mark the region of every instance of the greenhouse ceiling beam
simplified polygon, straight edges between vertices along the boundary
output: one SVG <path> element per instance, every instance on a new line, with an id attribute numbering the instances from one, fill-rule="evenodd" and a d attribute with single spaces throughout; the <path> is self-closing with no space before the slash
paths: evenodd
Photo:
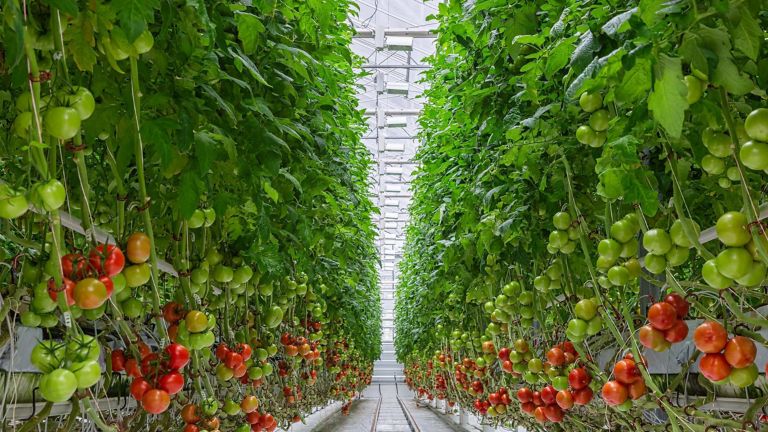
<path id="1" fill-rule="evenodd" d="M 365 64 L 360 67 L 363 69 L 430 69 L 431 67 L 430 65 L 418 64 L 406 65 L 408 64 L 402 64 L 398 65 L 398 64 L 393 65 L 387 64 Z"/>
<path id="2" fill-rule="evenodd" d="M 436 38 L 437 36 L 434 30 L 428 29 L 419 29 L 397 28 L 392 28 L 384 30 L 384 36 L 409 37 L 426 39 L 431 38 Z M 375 38 L 375 32 L 373 29 L 359 28 L 354 30 L 356 32 L 353 38 L 360 39 L 368 39 Z"/>
<path id="3" fill-rule="evenodd" d="M 420 115 L 422 111 L 419 109 L 401 109 L 397 110 L 384 110 L 384 116 L 416 116 Z M 376 116 L 377 111 L 366 110 L 364 114 L 366 116 Z"/>

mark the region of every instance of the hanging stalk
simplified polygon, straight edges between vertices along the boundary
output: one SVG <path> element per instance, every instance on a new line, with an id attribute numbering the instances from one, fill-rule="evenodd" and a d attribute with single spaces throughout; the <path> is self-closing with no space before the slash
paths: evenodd
<path id="1" fill-rule="evenodd" d="M 150 199 L 147 192 L 144 169 L 143 152 L 143 141 L 141 136 L 140 119 L 140 98 L 141 96 L 139 82 L 137 56 L 130 56 L 131 93 L 136 135 L 135 152 L 140 198 L 142 206 L 146 206 L 142 212 L 144 219 L 146 233 L 150 240 L 150 253 L 152 288 L 152 299 L 153 311 L 158 329 L 163 339 L 168 340 L 168 334 L 162 316 L 160 305 L 158 259 L 152 224 L 150 209 Z"/>

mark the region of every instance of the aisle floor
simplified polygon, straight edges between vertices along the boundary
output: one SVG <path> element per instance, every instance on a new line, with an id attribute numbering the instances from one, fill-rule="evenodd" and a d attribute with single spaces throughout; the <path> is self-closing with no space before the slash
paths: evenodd
<path id="1" fill-rule="evenodd" d="M 335 414 L 316 428 L 313 432 L 371 432 L 373 418 L 378 402 L 378 386 L 373 386 L 365 391 L 365 398 L 355 401 L 350 409 L 349 416 L 343 416 L 339 413 Z M 408 432 L 412 431 L 397 399 L 398 391 L 394 385 L 381 385 L 381 405 L 376 432 Z M 411 394 L 400 388 L 399 392 L 409 411 L 422 432 L 462 432 L 459 427 L 451 424 L 427 408 L 417 406 Z"/>

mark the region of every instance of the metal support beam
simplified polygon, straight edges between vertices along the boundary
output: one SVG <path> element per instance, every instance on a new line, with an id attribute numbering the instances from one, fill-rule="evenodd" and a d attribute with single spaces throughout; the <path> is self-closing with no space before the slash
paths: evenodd
<path id="1" fill-rule="evenodd" d="M 406 70 L 415 69 L 429 69 L 432 67 L 429 65 L 417 64 L 409 65 L 403 64 L 401 65 L 367 64 L 362 65 L 362 69 L 408 69 Z"/>
<path id="2" fill-rule="evenodd" d="M 398 110 L 383 110 L 385 116 L 416 116 L 420 115 L 422 111 L 419 109 L 402 109 Z M 366 116 L 371 117 L 375 116 L 377 111 L 366 110 L 364 114 Z"/>
<path id="3" fill-rule="evenodd" d="M 428 39 L 432 39 L 437 37 L 435 30 L 427 29 L 392 28 L 384 30 L 384 36 L 399 36 Z M 362 28 L 358 28 L 352 38 L 367 39 L 375 38 L 375 31 L 372 29 Z"/>

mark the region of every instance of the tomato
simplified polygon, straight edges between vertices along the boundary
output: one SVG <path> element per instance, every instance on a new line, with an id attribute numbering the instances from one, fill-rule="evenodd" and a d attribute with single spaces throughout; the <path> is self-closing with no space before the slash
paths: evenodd
<path id="1" fill-rule="evenodd" d="M 746 245 L 752 238 L 747 228 L 749 222 L 744 214 L 740 212 L 732 211 L 724 214 L 719 218 L 715 226 L 718 239 L 727 246 L 732 247 L 738 247 Z"/>
<path id="2" fill-rule="evenodd" d="M 244 360 L 241 354 L 234 352 L 230 351 L 227 355 L 224 361 L 224 364 L 231 369 L 235 369 L 238 365 L 242 364 Z"/>
<path id="3" fill-rule="evenodd" d="M 182 431 L 183 432 L 198 432 L 200 431 L 199 427 L 193 424 L 186 424 Z"/>
<path id="4" fill-rule="evenodd" d="M 734 368 L 744 368 L 753 363 L 756 357 L 756 346 L 752 340 L 743 336 L 735 336 L 728 341 L 725 347 L 724 355 L 727 362 Z"/>
<path id="5" fill-rule="evenodd" d="M 126 267 L 123 271 L 123 275 L 125 276 L 128 287 L 135 288 L 144 285 L 150 281 L 151 275 L 151 270 L 148 264 L 139 264 L 137 265 L 133 265 Z"/>
<path id="6" fill-rule="evenodd" d="M 65 353 L 64 344 L 56 342 L 52 340 L 42 340 L 32 350 L 30 356 L 30 363 L 43 373 L 48 373 L 59 367 L 65 358 Z"/>
<path id="7" fill-rule="evenodd" d="M 249 396 L 245 396 L 241 402 L 240 406 L 243 412 L 248 413 L 252 412 L 258 409 L 259 405 L 259 401 L 257 397 L 252 395 L 247 395 Z"/>
<path id="8" fill-rule="evenodd" d="M 704 82 L 692 75 L 686 75 L 683 79 L 687 89 L 687 93 L 686 98 L 688 104 L 691 105 L 699 101 L 703 93 L 703 91 L 706 86 Z"/>
<path id="9" fill-rule="evenodd" d="M 162 390 L 166 391 L 168 394 L 173 395 L 177 393 L 183 389 L 184 383 L 184 377 L 180 373 L 176 371 L 172 371 L 160 377 L 157 387 Z"/>
<path id="10" fill-rule="evenodd" d="M 174 302 L 168 302 L 163 308 L 163 314 L 165 321 L 172 324 L 180 321 L 185 315 L 185 311 L 182 305 L 178 303 Z"/>
<path id="11" fill-rule="evenodd" d="M 744 166 L 753 170 L 761 171 L 768 168 L 768 144 L 756 141 L 748 141 L 743 144 L 739 152 L 739 158 Z"/>
<path id="12" fill-rule="evenodd" d="M 200 406 L 204 415 L 211 416 L 215 415 L 219 407 L 219 402 L 212 398 L 209 398 L 202 401 Z"/>
<path id="13" fill-rule="evenodd" d="M 671 293 L 664 298 L 664 302 L 671 304 L 675 308 L 676 314 L 678 318 L 683 319 L 688 313 L 690 305 L 686 299 L 676 293 Z"/>
<path id="14" fill-rule="evenodd" d="M 665 257 L 658 255 L 649 254 L 644 257 L 644 263 L 647 270 L 653 274 L 660 274 L 664 272 L 667 265 Z"/>
<path id="15" fill-rule="evenodd" d="M 76 391 L 78 382 L 74 373 L 66 369 L 60 368 L 43 375 L 39 383 L 39 388 L 41 396 L 46 400 L 50 402 L 59 403 L 64 402 L 70 399 Z"/>
<path id="16" fill-rule="evenodd" d="M 215 222 L 216 218 L 216 214 L 214 209 L 210 208 L 205 208 L 207 209 L 203 209 L 203 211 L 205 218 L 205 227 L 210 227 Z"/>
<path id="17" fill-rule="evenodd" d="M 760 286 L 765 279 L 768 268 L 763 262 L 759 261 L 752 262 L 752 264 L 748 273 L 744 276 L 736 280 L 738 284 L 749 287 L 755 287 Z"/>
<path id="18" fill-rule="evenodd" d="M 185 322 L 187 330 L 192 333 L 197 333 L 205 331 L 208 325 L 208 318 L 204 312 L 193 310 L 188 312 L 185 318 Z"/>
<path id="19" fill-rule="evenodd" d="M 556 390 L 560 391 L 564 390 L 568 388 L 568 378 L 565 376 L 561 376 L 559 375 L 552 378 L 552 385 L 555 389 Z"/>
<path id="20" fill-rule="evenodd" d="M 732 279 L 728 278 L 720 273 L 716 263 L 716 259 L 710 259 L 704 263 L 701 270 L 702 276 L 706 283 L 713 288 L 720 289 L 728 288 L 733 283 Z"/>
<path id="21" fill-rule="evenodd" d="M 152 48 L 154 44 L 154 40 L 153 36 L 149 30 L 145 30 L 134 40 L 132 44 L 132 48 L 137 55 L 143 54 L 149 52 Z"/>
<path id="22" fill-rule="evenodd" d="M 568 410 L 572 408 L 574 404 L 573 396 L 571 392 L 567 390 L 562 390 L 557 393 L 556 398 L 556 402 L 558 406 L 564 410 Z"/>
<path id="23" fill-rule="evenodd" d="M 584 388 L 588 386 L 591 381 L 591 377 L 584 367 L 580 367 L 572 369 L 568 376 L 569 385 L 575 390 L 579 390 Z"/>
<path id="24" fill-rule="evenodd" d="M 607 273 L 608 280 L 615 286 L 621 286 L 625 285 L 629 282 L 630 278 L 630 274 L 629 270 L 625 266 L 617 265 L 610 268 Z"/>
<path id="25" fill-rule="evenodd" d="M 564 417 L 564 413 L 562 409 L 558 405 L 555 404 L 544 407 L 544 411 L 545 415 L 548 420 L 556 423 L 562 421 Z"/>
<path id="26" fill-rule="evenodd" d="M 49 212 L 59 209 L 66 202 L 66 191 L 62 183 L 54 178 L 38 184 L 33 188 L 33 201 L 40 207 Z"/>
<path id="27" fill-rule="evenodd" d="M 677 320 L 677 312 L 673 305 L 665 302 L 658 302 L 651 306 L 648 311 L 648 319 L 650 323 L 655 329 L 662 330 L 666 330 L 672 327 Z"/>
<path id="28" fill-rule="evenodd" d="M 143 264 L 150 258 L 151 242 L 149 237 L 145 234 L 141 232 L 136 232 L 129 237 L 126 245 L 127 257 L 129 261 L 135 264 Z"/>
<path id="29" fill-rule="evenodd" d="M 585 92 L 581 94 L 579 100 L 579 104 L 582 109 L 586 112 L 590 113 L 602 107 L 602 96 L 598 93 L 593 93 Z"/>
<path id="30" fill-rule="evenodd" d="M 217 379 L 223 382 L 232 379 L 234 376 L 234 371 L 230 368 L 223 364 L 218 364 L 215 370 Z"/>
<path id="31" fill-rule="evenodd" d="M 631 222 L 622 219 L 613 223 L 610 229 L 610 234 L 612 238 L 621 243 L 626 243 L 635 237 L 636 231 L 633 226 Z"/>
<path id="32" fill-rule="evenodd" d="M 754 140 L 765 142 L 768 142 L 768 109 L 764 108 L 758 108 L 750 113 L 747 117 L 744 124 L 745 130 L 748 136 Z"/>
<path id="33" fill-rule="evenodd" d="M 639 379 L 628 386 L 628 391 L 630 399 L 636 400 L 643 396 L 647 391 L 646 386 L 643 380 Z"/>
<path id="34" fill-rule="evenodd" d="M 194 404 L 187 404 L 182 408 L 181 413 L 182 418 L 185 423 L 192 424 L 196 423 L 200 421 L 200 417 L 198 413 L 198 407 Z"/>
<path id="35" fill-rule="evenodd" d="M 91 92 L 87 89 L 83 87 L 72 87 L 67 93 L 59 95 L 62 102 L 69 107 L 75 110 L 81 120 L 85 120 L 91 117 L 91 116 L 95 110 L 95 100 Z"/>
<path id="36" fill-rule="evenodd" d="M 647 230 L 643 236 L 643 246 L 650 254 L 659 255 L 665 255 L 672 247 L 672 240 L 668 233 L 662 229 L 654 228 L 654 229 Z"/>
<path id="37" fill-rule="evenodd" d="M 34 116 L 31 112 L 27 111 L 18 114 L 14 121 L 12 125 L 12 129 L 15 135 L 21 139 L 28 140 L 33 127 Z"/>
<path id="38" fill-rule="evenodd" d="M 151 384 L 141 377 L 135 377 L 131 383 L 130 388 L 130 392 L 133 398 L 137 400 L 137 401 L 141 401 L 143 397 L 146 392 L 152 389 Z"/>
<path id="39" fill-rule="evenodd" d="M 610 260 L 614 261 L 620 257 L 622 249 L 622 244 L 617 241 L 613 239 L 602 239 L 598 244 L 598 254 L 605 257 Z"/>
<path id="40" fill-rule="evenodd" d="M 168 354 L 169 358 L 166 367 L 172 370 L 176 370 L 181 369 L 189 363 L 190 359 L 190 354 L 188 349 L 182 345 L 177 343 L 172 343 L 165 348 L 165 352 Z"/>
<path id="41" fill-rule="evenodd" d="M 518 400 L 522 403 L 527 403 L 532 401 L 533 399 L 533 393 L 531 389 L 527 387 L 523 387 L 518 390 L 517 395 Z"/>
<path id="42" fill-rule="evenodd" d="M 559 348 L 551 348 L 546 354 L 547 359 L 551 365 L 557 367 L 562 366 L 565 362 L 565 356 L 563 351 Z"/>
<path id="43" fill-rule="evenodd" d="M 111 361 L 111 370 L 114 372 L 121 372 L 125 370 L 125 366 L 126 358 L 123 349 L 115 349 L 110 353 Z"/>
<path id="44" fill-rule="evenodd" d="M 700 371 L 708 380 L 715 382 L 720 381 L 728 377 L 731 372 L 731 367 L 726 360 L 724 355 L 717 353 L 709 353 L 701 358 L 699 366 Z"/>
<path id="45" fill-rule="evenodd" d="M 224 343 L 220 343 L 216 348 L 215 353 L 215 355 L 219 360 L 224 361 L 229 353 L 230 351 L 228 347 Z"/>
<path id="46" fill-rule="evenodd" d="M 94 309 L 102 305 L 108 298 L 107 288 L 102 282 L 94 278 L 86 278 L 77 283 L 73 293 L 77 306 L 84 310 Z"/>
<path id="47" fill-rule="evenodd" d="M 727 343 L 727 333 L 725 329 L 720 323 L 713 321 L 705 321 L 695 329 L 693 338 L 696 348 L 705 353 L 719 353 L 724 349 Z"/>
<path id="48" fill-rule="evenodd" d="M 126 318 L 131 319 L 135 319 L 141 316 L 144 312 L 143 305 L 141 301 L 133 297 L 132 297 L 121 303 L 121 308 L 123 313 Z"/>
<path id="49" fill-rule="evenodd" d="M 226 400 L 222 409 L 227 415 L 232 416 L 239 414 L 241 411 L 240 405 L 231 400 L 227 399 L 229 400 Z"/>
<path id="50" fill-rule="evenodd" d="M 188 224 L 189 228 L 196 229 L 202 227 L 205 222 L 205 216 L 202 210 L 198 209 L 195 209 L 192 215 L 188 220 Z"/>
<path id="51" fill-rule="evenodd" d="M 627 387 L 621 383 L 617 381 L 607 381 L 602 388 L 602 396 L 608 406 L 615 406 L 620 405 L 627 400 L 629 395 Z"/>
<path id="52" fill-rule="evenodd" d="M 122 272 L 125 265 L 125 257 L 120 249 L 114 245 L 107 245 L 101 244 L 91 251 L 89 255 L 89 262 L 93 269 L 99 274 L 112 277 Z"/>
<path id="53" fill-rule="evenodd" d="M 136 359 L 130 358 L 126 360 L 125 367 L 126 373 L 130 376 L 136 378 L 142 377 L 142 372 L 139 363 Z"/>
<path id="54" fill-rule="evenodd" d="M 592 400 L 593 396 L 593 392 L 590 387 L 586 387 L 573 391 L 572 393 L 574 400 L 574 404 L 579 405 L 586 405 Z"/>
<path id="55" fill-rule="evenodd" d="M 158 389 L 152 389 L 145 392 L 141 400 L 141 404 L 144 410 L 152 414 L 160 414 L 167 410 L 170 404 L 170 395 L 166 391 Z"/>
<path id="56" fill-rule="evenodd" d="M 743 368 L 733 368 L 729 376 L 730 383 L 738 387 L 743 388 L 747 387 L 753 384 L 757 379 L 759 375 L 758 369 L 756 364 L 753 363 Z"/>
<path id="57" fill-rule="evenodd" d="M 536 407 L 534 411 L 534 416 L 537 422 L 542 423 L 546 422 L 547 418 L 543 407 Z"/>
<path id="58" fill-rule="evenodd" d="M 669 342 L 665 340 L 665 336 L 663 332 L 654 328 L 650 325 L 645 325 L 639 329 L 639 340 L 642 345 L 657 352 L 662 352 L 669 348 L 670 344 Z"/>
<path id="59" fill-rule="evenodd" d="M 551 405 L 555 403 L 556 393 L 557 395 L 557 390 L 553 386 L 549 385 L 541 389 L 540 395 L 542 403 L 546 405 Z"/>
<path id="60" fill-rule="evenodd" d="M 667 329 L 664 333 L 664 337 L 667 341 L 671 343 L 675 343 L 683 341 L 687 337 L 689 330 L 688 325 L 682 320 L 677 320 L 671 328 Z"/>
<path id="61" fill-rule="evenodd" d="M 752 256 L 746 248 L 728 248 L 720 252 L 716 258 L 715 263 L 720 274 L 731 279 L 738 279 L 746 275 L 751 268 L 753 261 Z"/>
<path id="62" fill-rule="evenodd" d="M 702 135 L 702 141 L 706 148 L 715 156 L 719 158 L 725 158 L 731 156 L 731 148 L 732 142 L 730 136 L 721 132 L 715 130 L 711 128 L 706 128 Z"/>
<path id="63" fill-rule="evenodd" d="M 642 379 L 642 376 L 639 369 L 634 361 L 629 359 L 623 359 L 615 363 L 613 370 L 613 373 L 616 380 L 623 384 L 627 384 L 628 385 Z"/>
<path id="64" fill-rule="evenodd" d="M 66 347 L 67 358 L 75 361 L 98 360 L 100 355 L 100 346 L 98 342 L 94 337 L 87 335 L 80 335 L 72 337 Z"/>
<path id="65" fill-rule="evenodd" d="M 598 132 L 602 132 L 607 130 L 609 125 L 610 116 L 607 110 L 602 109 L 592 113 L 589 118 L 589 124 L 592 129 Z"/>
<path id="66" fill-rule="evenodd" d="M 278 306 L 272 306 L 267 312 L 265 320 L 266 324 L 268 328 L 274 328 L 280 325 L 282 321 L 284 313 L 282 309 Z"/>
<path id="67" fill-rule="evenodd" d="M 556 229 L 561 230 L 567 230 L 571 225 L 572 221 L 570 215 L 566 212 L 557 212 L 553 217 L 552 222 Z"/>
<path id="68" fill-rule="evenodd" d="M 69 368 L 74 373 L 77 380 L 77 389 L 85 389 L 94 385 L 100 380 L 102 370 L 97 360 L 87 360 L 83 362 L 73 362 Z"/>
<path id="69" fill-rule="evenodd" d="M 217 265 L 214 269 L 213 273 L 213 277 L 216 282 L 223 283 L 227 283 L 233 280 L 234 276 L 234 272 L 232 268 L 228 266 L 222 265 Z"/>
<path id="70" fill-rule="evenodd" d="M 80 132 L 81 119 L 78 113 L 74 108 L 64 107 L 49 107 L 46 112 L 44 118 L 44 123 L 47 133 L 58 139 L 65 140 L 71 139 Z"/>
<path id="71" fill-rule="evenodd" d="M 726 165 L 723 159 L 717 157 L 710 154 L 706 154 L 702 159 L 701 163 L 702 169 L 706 172 L 711 175 L 719 175 L 725 172 Z"/>
<path id="72" fill-rule="evenodd" d="M 593 130 L 590 126 L 586 125 L 582 125 L 577 128 L 576 133 L 576 137 L 579 142 L 586 145 L 593 146 L 594 143 L 598 142 L 598 138 L 595 130 Z"/>

